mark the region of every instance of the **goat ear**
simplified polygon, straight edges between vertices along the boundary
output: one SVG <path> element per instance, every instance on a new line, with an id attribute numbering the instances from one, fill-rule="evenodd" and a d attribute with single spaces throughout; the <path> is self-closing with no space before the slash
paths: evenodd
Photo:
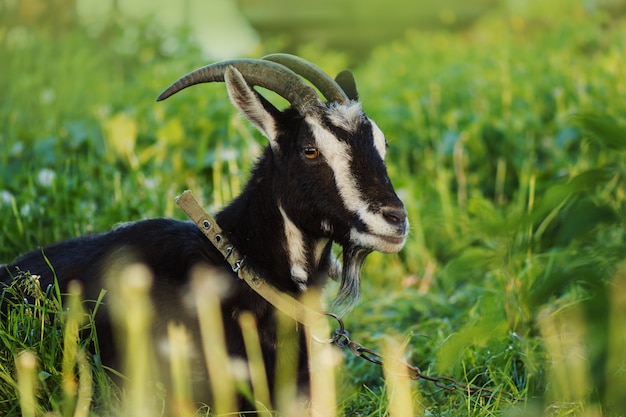
<path id="1" fill-rule="evenodd" d="M 354 76 L 350 70 L 344 70 L 336 76 L 335 80 L 345 92 L 349 99 L 356 101 L 358 101 L 358 93 L 356 83 Z"/>
<path id="2" fill-rule="evenodd" d="M 235 67 L 231 66 L 226 69 L 224 79 L 231 101 L 247 119 L 269 139 L 272 147 L 276 145 L 276 123 L 272 110 L 275 110 L 271 104 L 265 100 L 249 86 L 240 72 Z"/>

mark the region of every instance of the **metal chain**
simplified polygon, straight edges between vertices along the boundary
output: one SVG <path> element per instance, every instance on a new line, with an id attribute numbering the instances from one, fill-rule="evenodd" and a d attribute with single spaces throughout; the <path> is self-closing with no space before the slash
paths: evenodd
<path id="1" fill-rule="evenodd" d="M 216 221 L 202 208 L 189 191 L 185 191 L 182 195 L 177 198 L 177 203 L 196 224 L 213 245 L 219 250 L 235 272 L 243 279 L 259 294 L 275 307 L 289 315 L 293 315 L 300 323 L 307 324 L 307 316 L 317 314 L 323 318 L 322 314 L 312 310 L 298 301 L 285 294 L 278 291 L 270 284 L 252 272 L 243 267 L 245 260 L 228 241 Z M 432 376 L 424 374 L 419 368 L 404 361 L 399 361 L 407 368 L 409 377 L 414 380 L 424 379 L 431 382 L 436 386 L 447 391 L 457 391 L 487 399 L 494 398 L 498 393 L 507 402 L 523 401 L 510 393 L 465 384 L 446 376 Z M 376 351 L 365 347 L 359 343 L 351 340 L 342 319 L 335 314 L 326 312 L 324 314 L 336 320 L 339 326 L 331 338 L 324 340 L 315 339 L 322 343 L 334 344 L 341 348 L 349 348 L 353 354 L 377 365 L 382 365 L 383 361 L 382 355 Z"/>
<path id="2" fill-rule="evenodd" d="M 431 382 L 437 387 L 446 391 L 457 391 L 462 392 L 470 396 L 475 396 L 486 399 L 490 399 L 495 398 L 498 393 L 501 399 L 508 402 L 516 402 L 525 400 L 509 392 L 490 389 L 462 383 L 451 377 L 445 376 L 433 376 L 425 374 L 418 367 L 401 360 L 398 361 L 407 368 L 409 379 L 416 380 L 422 379 Z M 326 315 L 333 318 L 340 327 L 334 331 L 334 335 L 330 338 L 321 342 L 333 344 L 341 348 L 348 348 L 356 356 L 378 365 L 382 365 L 384 359 L 382 354 L 374 350 L 365 347 L 361 344 L 350 339 L 349 333 L 345 328 L 343 320 L 333 313 L 325 312 Z"/>

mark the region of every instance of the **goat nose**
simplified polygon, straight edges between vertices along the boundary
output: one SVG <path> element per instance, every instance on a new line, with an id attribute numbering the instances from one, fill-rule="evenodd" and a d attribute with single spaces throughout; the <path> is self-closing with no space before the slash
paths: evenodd
<path id="1" fill-rule="evenodd" d="M 383 207 L 380 212 L 387 222 L 395 226 L 402 225 L 406 222 L 407 216 L 407 212 L 405 208 L 401 206 L 402 207 Z"/>

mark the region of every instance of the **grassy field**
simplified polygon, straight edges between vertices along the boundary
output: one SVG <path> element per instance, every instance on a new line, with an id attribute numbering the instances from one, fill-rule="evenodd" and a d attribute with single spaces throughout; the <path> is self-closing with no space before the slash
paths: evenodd
<path id="1" fill-rule="evenodd" d="M 388 166 L 390 176 L 408 209 L 412 227 L 410 239 L 400 255 L 371 254 L 363 272 L 362 302 L 344 318 L 352 338 L 377 351 L 400 346 L 407 360 L 427 374 L 450 376 L 462 382 L 496 390 L 492 400 L 442 390 L 428 381 L 408 382 L 346 351 L 335 371 L 337 415 L 354 416 L 418 415 L 441 416 L 625 416 L 626 227 L 626 21 L 575 6 L 548 16 L 537 10 L 504 11 L 485 16 L 475 28 L 459 33 L 413 31 L 394 43 L 377 49 L 355 70 L 365 111 L 385 130 L 389 143 Z M 162 216 L 184 218 L 173 197 L 190 188 L 212 213 L 238 193 L 265 141 L 238 116 L 221 85 L 205 86 L 157 105 L 157 93 L 183 73 L 206 63 L 197 46 L 185 41 L 185 34 L 156 30 L 149 21 L 111 20 L 96 30 L 52 25 L 20 25 L 5 17 L 0 32 L 0 262 L 7 262 L 26 250 L 67 238 L 109 229 L 119 222 Z M 134 410 L 133 388 L 121 389 L 111 384 L 100 365 L 81 349 L 88 341 L 77 341 L 78 329 L 89 327 L 89 317 L 80 313 L 78 295 L 62 301 L 53 289 L 43 289 L 38 304 L 20 308 L 0 323 L 0 415 L 113 415 Z M 304 44 L 298 53 L 334 74 L 344 68 L 345 56 Z M 504 391 L 524 400 L 510 404 Z M 33 288 L 13 288 L 20 295 L 33 293 Z M 264 46 L 254 56 L 276 51 Z"/>

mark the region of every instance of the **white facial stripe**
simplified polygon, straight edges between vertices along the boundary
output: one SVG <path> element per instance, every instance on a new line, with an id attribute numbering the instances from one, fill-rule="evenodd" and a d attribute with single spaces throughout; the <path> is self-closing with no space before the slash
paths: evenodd
<path id="1" fill-rule="evenodd" d="M 374 144 L 380 155 L 383 160 L 385 159 L 386 151 L 387 149 L 385 136 L 381 130 L 374 121 L 368 118 L 371 124 L 373 133 Z"/>
<path id="2" fill-rule="evenodd" d="M 327 112 L 328 120 L 334 125 L 348 132 L 355 133 L 363 122 L 364 121 L 363 117 L 364 117 L 360 103 L 356 102 L 351 102 L 347 105 L 334 103 L 330 106 Z M 380 155 L 383 160 L 385 159 L 386 151 L 386 140 L 382 131 L 373 120 L 367 118 L 371 125 L 373 134 L 374 144 Z"/>
<path id="3" fill-rule="evenodd" d="M 349 210 L 356 211 L 364 203 L 361 199 L 355 184 L 350 174 L 350 167 L 351 157 L 348 146 L 340 141 L 315 118 L 308 116 L 306 120 L 312 130 L 313 136 L 320 151 L 333 171 L 336 183 L 339 189 L 340 194 L 344 203 Z"/>
<path id="4" fill-rule="evenodd" d="M 372 231 L 377 234 L 384 235 L 395 235 L 396 231 L 382 216 L 371 212 L 367 203 L 362 197 L 358 189 L 354 178 L 351 174 L 350 166 L 351 160 L 351 155 L 348 145 L 340 141 L 315 118 L 310 116 L 305 119 L 312 130 L 313 137 L 316 139 L 317 146 L 331 168 L 341 197 L 346 208 L 350 211 L 357 213 L 359 217 L 368 227 Z"/>
<path id="5" fill-rule="evenodd" d="M 327 113 L 327 117 L 332 124 L 348 132 L 355 132 L 363 120 L 363 112 L 360 103 L 354 101 L 347 104 L 342 104 L 334 103 L 329 106 Z"/>

